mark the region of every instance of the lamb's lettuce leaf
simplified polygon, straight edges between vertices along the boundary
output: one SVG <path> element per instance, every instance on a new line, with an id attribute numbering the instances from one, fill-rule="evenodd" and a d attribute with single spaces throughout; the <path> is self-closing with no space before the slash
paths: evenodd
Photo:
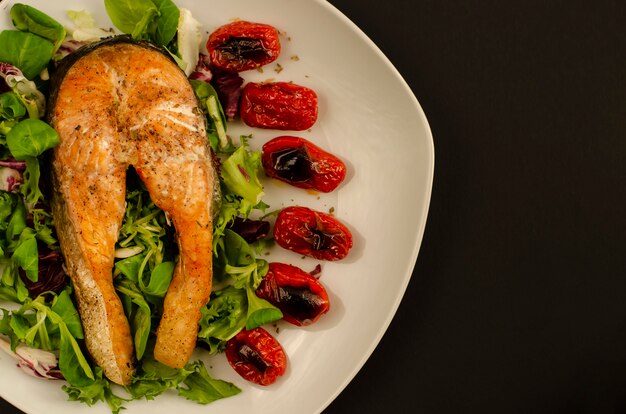
<path id="1" fill-rule="evenodd" d="M 21 31 L 32 33 L 50 41 L 54 46 L 53 53 L 58 49 L 63 42 L 66 36 L 65 28 L 58 22 L 46 14 L 35 8 L 21 3 L 16 3 L 10 10 L 11 19 L 15 28 Z"/>
<path id="2" fill-rule="evenodd" d="M 13 127 L 6 138 L 9 149 L 14 158 L 18 160 L 25 160 L 29 157 L 37 157 L 41 155 L 48 149 L 55 147 L 60 141 L 58 133 L 48 124 L 38 119 L 25 119 Z"/>
<path id="3" fill-rule="evenodd" d="M 5 30 L 0 33 L 0 62 L 8 63 L 15 66 L 21 70 L 26 78 L 31 80 L 38 75 L 42 70 L 46 68 L 53 55 L 54 47 L 53 43 L 35 34 L 16 30 Z"/>

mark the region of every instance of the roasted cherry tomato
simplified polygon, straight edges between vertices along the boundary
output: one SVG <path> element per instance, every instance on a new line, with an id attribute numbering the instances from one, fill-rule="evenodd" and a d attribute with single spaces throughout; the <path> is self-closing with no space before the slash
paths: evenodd
<path id="1" fill-rule="evenodd" d="M 246 84 L 242 92 L 240 108 L 240 116 L 244 123 L 251 127 L 268 128 L 282 130 L 305 130 L 309 128 L 316 122 L 318 113 L 317 96 L 314 91 L 306 87 L 287 82 L 259 83 L 250 82 Z"/>
<path id="2" fill-rule="evenodd" d="M 212 65 L 218 68 L 232 72 L 239 72 L 257 68 L 272 62 L 278 58 L 281 48 L 278 30 L 270 25 L 245 21 L 236 21 L 217 28 L 210 36 L 206 44 Z"/>
<path id="3" fill-rule="evenodd" d="M 276 339 L 264 329 L 259 327 L 249 331 L 243 330 L 227 342 L 225 352 L 228 362 L 239 375 L 248 381 L 261 385 L 269 385 L 275 382 L 278 377 L 282 376 L 285 372 L 287 364 L 287 357 L 282 347 Z"/>
<path id="4" fill-rule="evenodd" d="M 267 300 L 282 311 L 284 320 L 298 326 L 309 325 L 317 320 L 328 311 L 330 306 L 327 292 L 323 285 L 312 275 L 295 266 L 287 264 L 274 262 L 269 264 L 269 269 L 256 291 L 257 296 Z"/>
<path id="5" fill-rule="evenodd" d="M 346 165 L 334 155 L 327 152 L 305 139 L 292 136 L 280 136 L 269 141 L 262 147 L 262 163 L 267 176 L 281 180 L 299 188 L 314 189 L 323 192 L 332 192 L 346 177 Z"/>
<path id="6" fill-rule="evenodd" d="M 321 260 L 328 260 L 332 261 L 342 259 L 347 255 L 353 244 L 351 233 L 347 227 L 330 214 L 320 212 L 304 207 L 295 206 L 285 208 L 278 214 L 274 227 L 274 238 L 277 244 L 286 249 Z"/>

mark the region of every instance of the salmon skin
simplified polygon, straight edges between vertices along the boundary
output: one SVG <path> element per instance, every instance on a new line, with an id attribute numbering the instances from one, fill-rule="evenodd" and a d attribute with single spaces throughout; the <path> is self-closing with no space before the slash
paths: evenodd
<path id="1" fill-rule="evenodd" d="M 132 165 L 147 188 L 154 203 L 171 217 L 177 234 L 179 256 L 171 283 L 164 300 L 163 314 L 158 327 L 154 355 L 157 360 L 171 367 L 180 368 L 187 363 L 195 347 L 201 308 L 208 302 L 212 283 L 212 214 L 219 187 L 207 138 L 205 118 L 185 74 L 168 55 L 149 43 L 132 41 L 128 36 L 117 36 L 82 48 L 63 60 L 52 78 L 48 120 L 61 138 L 52 155 L 52 211 L 61 247 L 74 287 L 88 351 L 110 380 L 120 384 L 129 384 L 134 372 L 134 348 L 129 324 L 113 285 L 112 274 L 115 247 L 125 210 L 126 171 Z"/>

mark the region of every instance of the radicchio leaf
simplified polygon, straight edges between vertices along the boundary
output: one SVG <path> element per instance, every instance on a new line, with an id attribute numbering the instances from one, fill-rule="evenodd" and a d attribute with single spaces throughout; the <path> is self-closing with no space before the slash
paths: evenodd
<path id="1" fill-rule="evenodd" d="M 0 93 L 10 91 L 12 91 L 18 94 L 23 104 L 27 107 L 30 117 L 41 117 L 45 112 L 46 97 L 38 90 L 36 84 L 25 77 L 20 69 L 10 64 L 6 63 L 0 62 Z"/>
<path id="2" fill-rule="evenodd" d="M 5 167 L 13 169 L 22 172 L 26 169 L 26 162 L 22 160 L 17 160 L 10 158 L 12 159 L 0 160 L 0 167 Z"/>
<path id="3" fill-rule="evenodd" d="M 18 170 L 13 168 L 5 167 L 0 164 L 0 190 L 10 192 L 16 191 L 24 181 L 22 173 Z"/>
<path id="4" fill-rule="evenodd" d="M 0 337 L 0 348 L 15 359 L 18 367 L 28 374 L 37 378 L 44 379 L 63 379 L 63 375 L 59 369 L 57 356 L 51 352 L 39 349 L 31 348 L 23 344 L 19 344 L 13 353 L 10 343 Z"/>
<path id="5" fill-rule="evenodd" d="M 215 89 L 217 93 L 225 115 L 229 120 L 233 120 L 239 111 L 239 103 L 242 89 L 241 87 L 244 81 L 245 80 L 236 73 L 220 70 L 216 68 L 212 68 L 213 76 L 211 84 Z"/>
<path id="6" fill-rule="evenodd" d="M 198 80 L 209 83 L 213 77 L 212 72 L 210 68 L 210 59 L 208 55 L 200 54 L 198 62 L 193 72 L 189 75 L 189 79 Z"/>
<path id="7" fill-rule="evenodd" d="M 23 77 L 23 74 L 20 69 L 10 64 L 6 63 L 0 62 L 0 78 L 3 78 L 0 82 L 0 93 L 6 92 L 12 89 L 7 80 L 8 75 L 14 76 Z"/>
<path id="8" fill-rule="evenodd" d="M 63 256 L 58 251 L 50 249 L 39 244 L 39 263 L 38 280 L 35 282 L 30 281 L 20 268 L 20 275 L 26 286 L 29 292 L 29 296 L 34 299 L 42 293 L 49 292 L 60 293 L 67 284 L 68 279 L 64 264 Z"/>
<path id="9" fill-rule="evenodd" d="M 248 243 L 252 243 L 267 236 L 270 229 L 270 224 L 268 221 L 247 219 L 243 219 L 236 216 L 229 228 L 239 235 Z"/>

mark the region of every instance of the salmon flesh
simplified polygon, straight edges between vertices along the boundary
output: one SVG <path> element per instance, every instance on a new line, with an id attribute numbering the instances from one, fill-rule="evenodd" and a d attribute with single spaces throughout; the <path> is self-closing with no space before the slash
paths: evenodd
<path id="1" fill-rule="evenodd" d="M 115 37 L 84 48 L 64 59 L 53 78 L 48 120 L 60 136 L 60 144 L 54 149 L 52 159 L 53 186 L 52 209 L 60 244 L 75 291 L 79 311 L 84 328 L 86 345 L 92 357 L 110 380 L 120 384 L 128 384 L 134 372 L 134 348 L 129 323 L 114 288 L 112 276 L 115 247 L 125 210 L 126 172 L 132 165 L 147 188 L 154 203 L 171 217 L 177 236 L 179 255 L 172 280 L 165 298 L 162 318 L 158 327 L 154 355 L 157 360 L 171 367 L 180 368 L 187 363 L 195 347 L 201 308 L 208 302 L 212 281 L 212 201 L 218 185 L 206 133 L 205 119 L 186 76 L 171 58 L 155 47 L 143 42 L 135 42 L 126 37 Z"/>

